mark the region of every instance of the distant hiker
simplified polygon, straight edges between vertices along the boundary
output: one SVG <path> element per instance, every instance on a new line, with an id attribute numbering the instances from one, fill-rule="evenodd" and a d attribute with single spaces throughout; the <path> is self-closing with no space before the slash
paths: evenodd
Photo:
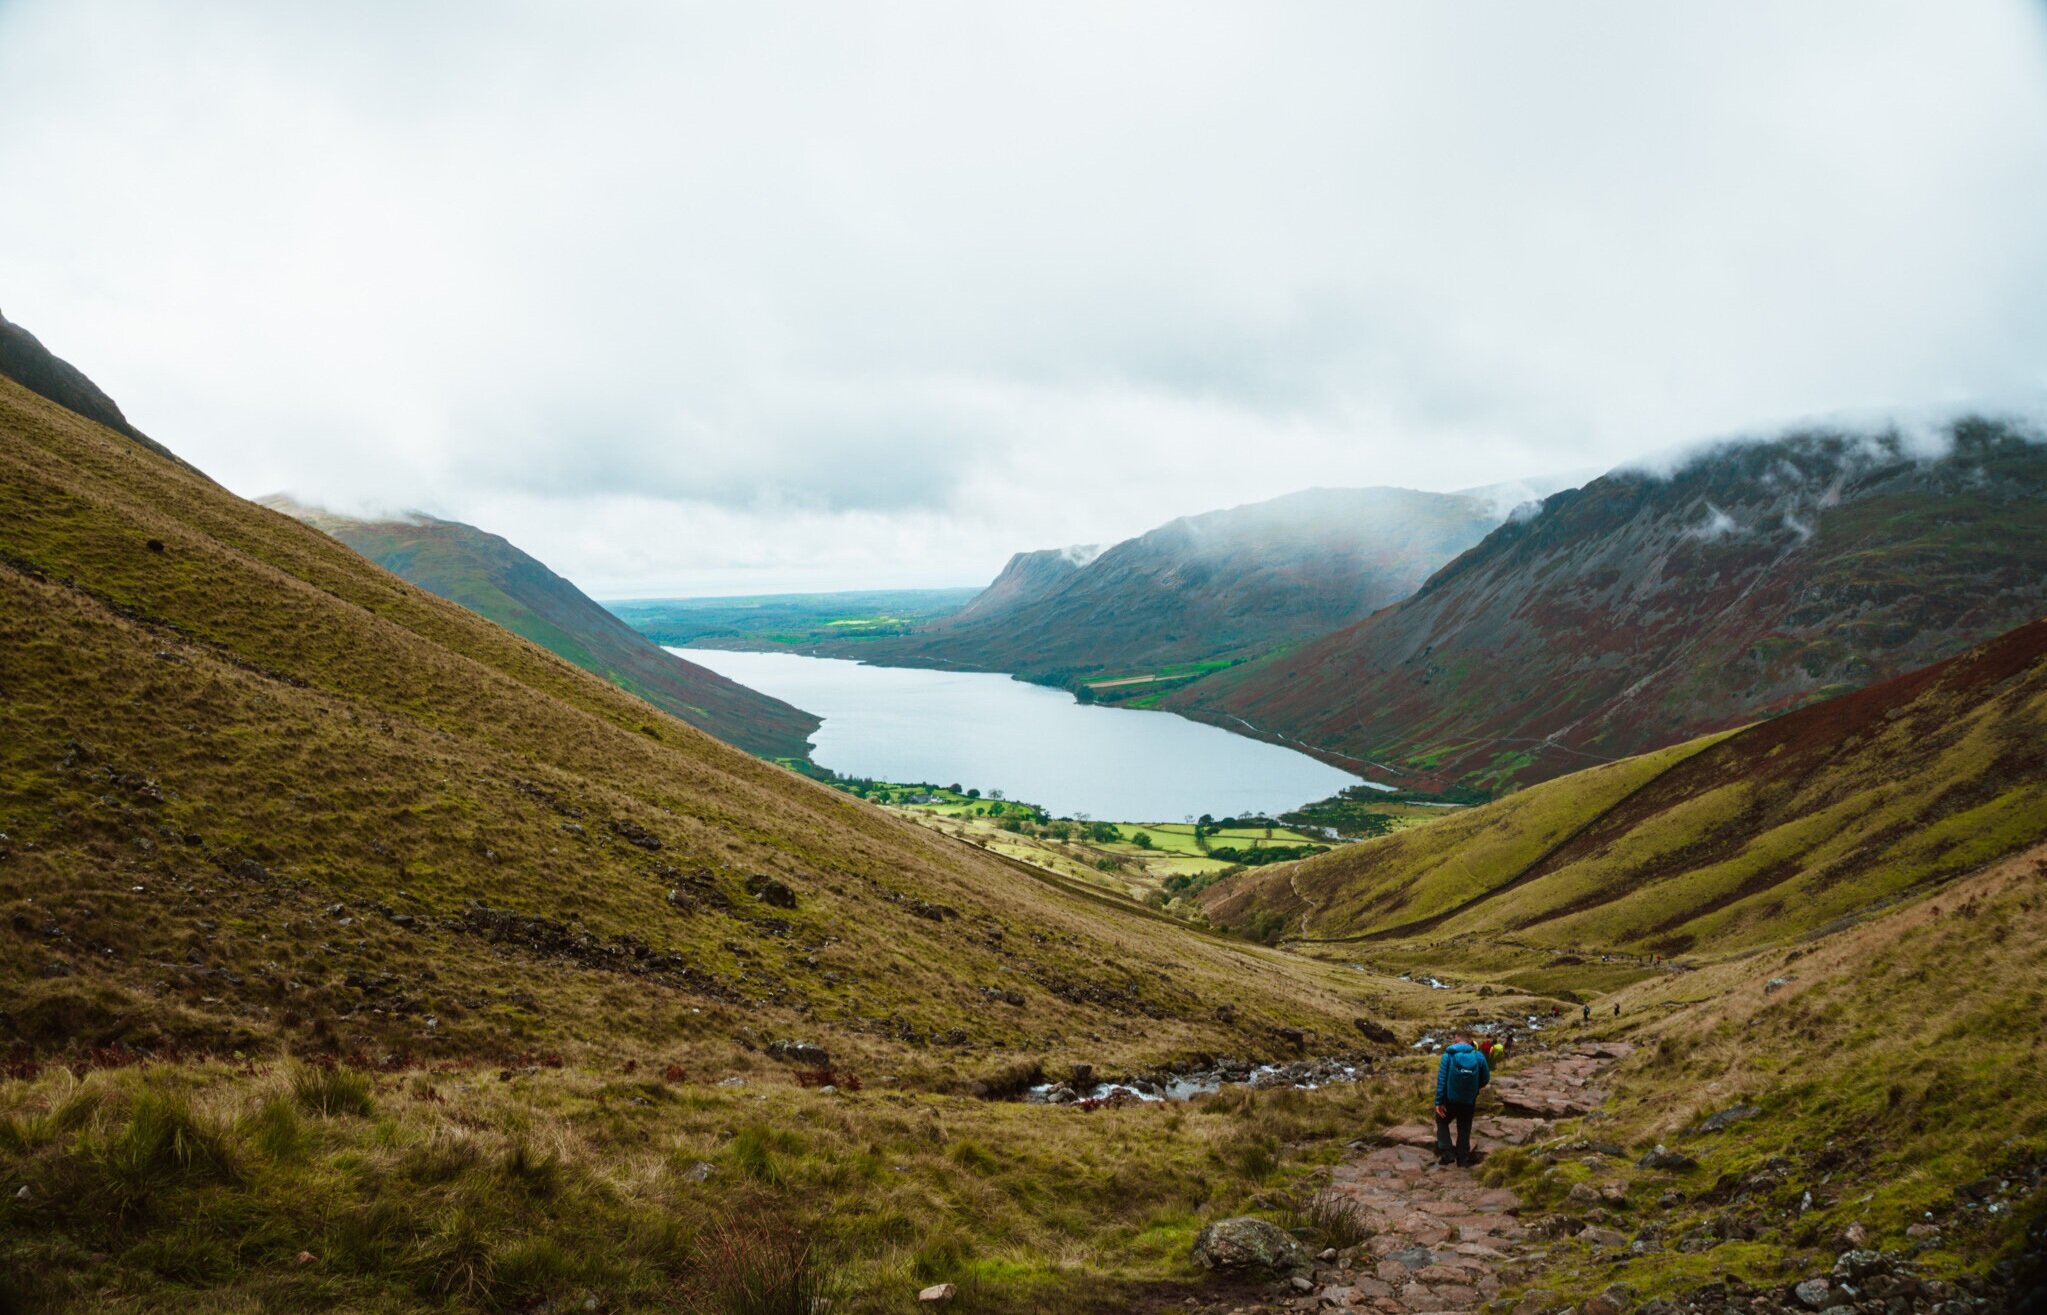
<path id="1" fill-rule="evenodd" d="M 1586 1003 L 1583 1007 L 1582 1022 L 1589 1023 L 1591 1015 L 1590 1003 Z"/>
<path id="2" fill-rule="evenodd" d="M 1439 1164 L 1468 1166 L 1470 1162 L 1470 1135 L 1478 1093 L 1489 1083 L 1490 1073 L 1486 1059 L 1471 1042 L 1470 1032 L 1459 1031 L 1440 1059 L 1436 1091 L 1436 1138 Z M 1454 1147 L 1451 1135 L 1453 1121 L 1456 1133 Z"/>
<path id="3" fill-rule="evenodd" d="M 1613 1017 L 1619 1017 L 1621 1013 L 1621 1006 L 1617 1001 L 1613 1007 Z"/>

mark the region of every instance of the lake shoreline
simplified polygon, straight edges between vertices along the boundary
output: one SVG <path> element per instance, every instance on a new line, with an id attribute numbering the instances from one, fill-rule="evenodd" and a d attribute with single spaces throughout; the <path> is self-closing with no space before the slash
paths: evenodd
<path id="1" fill-rule="evenodd" d="M 1139 710 L 1080 703 L 1067 691 L 997 673 L 880 665 L 796 653 L 690 647 L 671 650 L 736 681 L 804 708 L 824 720 L 813 741 L 812 761 L 842 775 L 894 780 L 954 780 L 1032 800 L 1060 815 L 1168 820 L 1231 814 L 1275 815 L 1364 783 L 1363 778 L 1292 749 L 1177 715 L 1141 715 Z"/>

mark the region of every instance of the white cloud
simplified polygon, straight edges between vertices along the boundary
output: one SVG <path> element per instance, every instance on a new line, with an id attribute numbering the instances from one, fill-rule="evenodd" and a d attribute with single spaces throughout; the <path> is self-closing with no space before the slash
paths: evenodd
<path id="1" fill-rule="evenodd" d="M 1782 416 L 2016 395 L 2047 383 L 2047 51 L 2037 5 L 1832 2 L 1752 12 L 1736 25 L 1716 6 L 1114 6 L 369 4 L 334 7 L 15 0 L 0 6 L 0 306 L 102 382 L 137 423 L 239 491 L 427 509 L 486 524 L 600 593 L 983 581 L 1017 548 L 1112 540 L 1178 515 L 1316 485 L 1471 486 L 1599 464 Z"/>

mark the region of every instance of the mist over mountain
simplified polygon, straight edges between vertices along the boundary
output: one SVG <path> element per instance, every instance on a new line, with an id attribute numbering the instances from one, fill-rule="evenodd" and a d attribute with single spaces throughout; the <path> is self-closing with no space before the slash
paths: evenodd
<path id="1" fill-rule="evenodd" d="M 1537 514 L 1503 524 L 1395 607 L 1266 661 L 1218 674 L 1167 696 L 1166 706 L 1311 746 L 1341 762 L 1372 761 L 1410 784 L 1474 783 L 1489 788 L 1536 780 L 1758 718 L 1931 663 L 2037 616 L 2047 604 L 2047 449 L 2026 426 L 1971 417 L 1951 423 L 1939 444 L 1895 433 L 1819 430 L 1701 449 L 1664 474 L 1624 469 L 1548 499 Z"/>
<path id="2" fill-rule="evenodd" d="M 1145 678 L 1146 694 L 1184 675 L 1158 668 L 1235 661 L 1337 629 L 1407 595 L 1439 566 L 1480 539 L 1501 520 L 1496 498 L 1483 494 L 1442 494 L 1390 488 L 1308 490 L 1259 503 L 1183 517 L 1105 549 L 1050 549 L 1017 554 L 993 584 L 959 612 L 903 638 L 862 643 L 858 654 L 872 661 L 1007 671 L 1084 688 L 1094 678 Z"/>

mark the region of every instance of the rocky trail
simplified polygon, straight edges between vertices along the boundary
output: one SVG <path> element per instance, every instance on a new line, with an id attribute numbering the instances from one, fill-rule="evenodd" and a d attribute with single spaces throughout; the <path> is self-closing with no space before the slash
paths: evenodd
<path id="1" fill-rule="evenodd" d="M 1326 1191 L 1356 1207 L 1371 1236 L 1344 1252 L 1327 1251 L 1261 1303 L 1222 1305 L 1232 1315 L 1278 1310 L 1357 1310 L 1389 1315 L 1482 1311 L 1549 1245 L 1519 1213 L 1523 1203 L 1512 1190 L 1486 1187 L 1471 1170 L 1437 1164 L 1432 1123 L 1384 1129 L 1374 1146 L 1336 1166 Z M 1518 1146 L 1545 1135 L 1556 1121 L 1589 1113 L 1605 1099 L 1597 1081 L 1608 1068 L 1634 1050 L 1627 1042 L 1577 1044 L 1515 1060 L 1493 1080 L 1473 1129 L 1474 1160 L 1502 1146 Z"/>

